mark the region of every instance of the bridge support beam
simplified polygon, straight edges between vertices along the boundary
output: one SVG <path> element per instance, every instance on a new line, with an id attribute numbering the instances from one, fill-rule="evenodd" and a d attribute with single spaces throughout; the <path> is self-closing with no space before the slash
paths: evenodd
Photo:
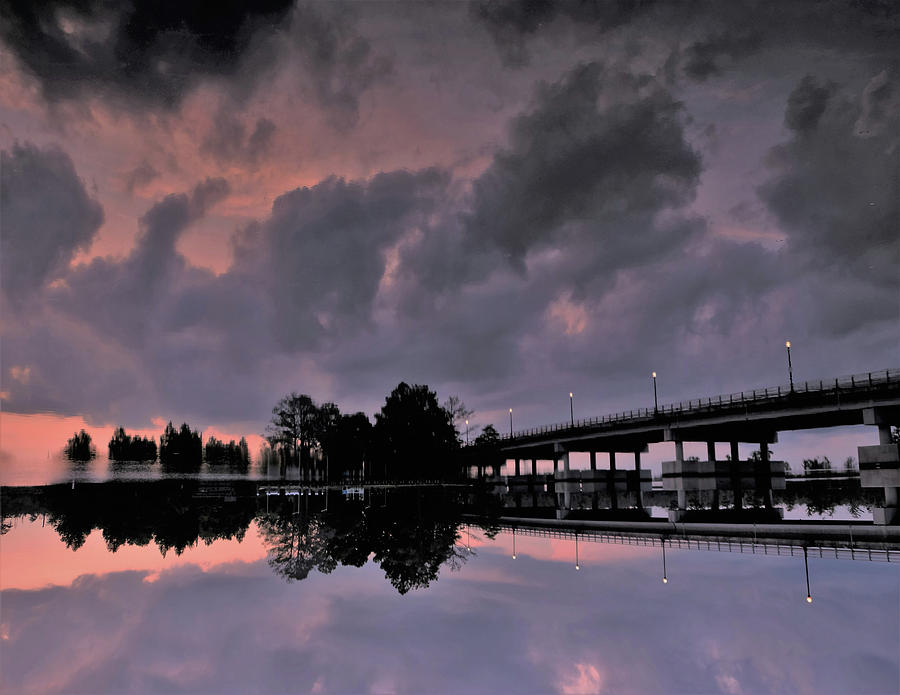
<path id="1" fill-rule="evenodd" d="M 596 453 L 595 451 L 591 451 L 589 455 L 590 455 L 590 469 L 591 471 L 595 471 L 597 470 L 596 465 Z"/>
<path id="2" fill-rule="evenodd" d="M 531 475 L 536 477 L 537 473 L 537 459 L 533 458 L 531 460 Z"/>
<path id="3" fill-rule="evenodd" d="M 641 450 L 635 450 L 634 455 L 636 476 L 637 480 L 636 501 L 636 505 L 638 509 L 643 510 L 644 508 L 643 503 L 641 483 Z"/>
<path id="4" fill-rule="evenodd" d="M 515 474 L 516 477 L 520 476 L 520 460 L 521 459 L 517 458 L 515 460 L 515 464 L 514 468 Z"/>
<path id="5" fill-rule="evenodd" d="M 618 509 L 618 503 L 616 485 L 615 481 L 616 475 L 616 452 L 612 451 L 609 454 L 609 464 L 610 468 L 607 480 L 607 487 L 610 500 L 610 507 L 613 511 Z"/>
<path id="6" fill-rule="evenodd" d="M 716 458 L 715 442 L 710 440 L 707 444 L 707 456 L 712 468 L 713 473 L 715 474 L 717 461 Z M 719 508 L 719 490 L 717 485 L 712 492 L 712 508 L 717 511 Z"/>
<path id="7" fill-rule="evenodd" d="M 743 494 L 740 463 L 739 446 L 737 441 L 730 441 L 731 455 L 731 464 L 730 469 L 732 480 L 732 487 L 734 503 L 733 505 L 735 510 L 742 510 Z"/>
<path id="8" fill-rule="evenodd" d="M 756 477 L 758 491 L 762 493 L 765 509 L 773 509 L 773 497 L 771 471 L 770 457 L 769 453 L 768 442 L 764 441 L 760 443 L 761 465 L 762 469 Z"/>

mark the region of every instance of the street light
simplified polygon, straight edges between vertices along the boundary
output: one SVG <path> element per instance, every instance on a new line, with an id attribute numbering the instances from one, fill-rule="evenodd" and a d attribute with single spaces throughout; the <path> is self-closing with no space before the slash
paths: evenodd
<path id="1" fill-rule="evenodd" d="M 654 415 L 658 414 L 658 408 L 657 385 L 657 373 L 653 370 L 652 375 L 654 394 Z"/>
<path id="2" fill-rule="evenodd" d="M 467 419 L 465 420 L 466 430 L 466 444 L 468 447 L 469 441 L 469 420 Z"/>
<path id="3" fill-rule="evenodd" d="M 516 559 L 517 558 L 515 541 L 516 543 L 515 531 L 515 527 L 513 527 L 512 532 L 512 559 Z"/>
<path id="4" fill-rule="evenodd" d="M 573 392 L 570 392 L 569 397 L 570 395 L 570 414 L 571 424 L 574 428 L 574 419 L 573 396 Z"/>
<path id="5" fill-rule="evenodd" d="M 510 430 L 510 437 L 512 440 L 513 434 L 513 427 L 512 408 L 509 409 Z"/>
<path id="6" fill-rule="evenodd" d="M 788 362 L 789 369 L 790 391 L 794 393 L 794 388 L 792 372 L 791 354 L 790 351 L 791 343 L 788 339 L 785 344 L 786 346 Z"/>

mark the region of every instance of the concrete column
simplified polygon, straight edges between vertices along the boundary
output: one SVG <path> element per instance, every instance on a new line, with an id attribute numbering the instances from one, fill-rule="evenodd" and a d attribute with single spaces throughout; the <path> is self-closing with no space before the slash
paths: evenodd
<path id="1" fill-rule="evenodd" d="M 558 472 L 559 466 L 559 457 L 555 455 L 554 454 L 553 463 L 553 471 L 555 476 Z"/>
<path id="2" fill-rule="evenodd" d="M 610 497 L 610 506 L 612 510 L 617 510 L 618 506 L 617 493 L 615 484 L 616 462 L 616 452 L 612 451 L 609 452 L 609 456 L 608 492 Z"/>
<path id="3" fill-rule="evenodd" d="M 761 491 L 763 496 L 764 506 L 768 509 L 773 508 L 773 496 L 771 476 L 771 468 L 768 442 L 760 442 L 761 464 L 763 468 L 761 479 L 761 483 L 766 487 Z"/>
<path id="4" fill-rule="evenodd" d="M 536 477 L 537 473 L 537 459 L 532 458 L 531 463 L 531 475 Z"/>
<path id="5" fill-rule="evenodd" d="M 516 457 L 515 462 L 515 469 L 514 467 L 515 475 L 516 477 L 520 476 L 520 459 Z"/>
<path id="6" fill-rule="evenodd" d="M 636 503 L 637 508 L 643 510 L 643 504 L 641 482 L 641 451 L 637 449 L 634 453 L 635 464 L 635 468 L 637 480 Z"/>
<path id="7" fill-rule="evenodd" d="M 596 452 L 592 451 L 590 453 L 590 470 L 592 471 L 596 471 Z"/>
<path id="8" fill-rule="evenodd" d="M 676 467 L 678 471 L 683 471 L 684 454 L 683 443 L 682 441 L 675 441 L 675 451 Z M 677 501 L 679 510 L 686 510 L 686 490 L 680 488 L 677 492 Z"/>
<path id="9" fill-rule="evenodd" d="M 707 444 L 707 449 L 708 461 L 712 464 L 713 474 L 715 477 L 716 461 L 716 457 L 715 442 L 710 440 Z M 715 511 L 719 509 L 719 492 L 718 487 L 715 487 L 712 492 L 712 507 Z"/>
<path id="10" fill-rule="evenodd" d="M 568 452 L 567 452 L 562 455 L 563 464 L 565 473 L 568 474 L 570 470 L 570 456 Z"/>
<path id="11" fill-rule="evenodd" d="M 898 507 L 898 487 L 884 487 L 885 505 L 886 508 L 894 507 Z"/>
<path id="12" fill-rule="evenodd" d="M 737 441 L 730 442 L 731 452 L 731 458 L 732 488 L 734 500 L 734 507 L 737 511 L 742 509 L 742 498 L 743 492 L 741 484 L 740 459 L 739 454 L 739 446 Z"/>
<path id="13" fill-rule="evenodd" d="M 888 424 L 878 424 L 879 444 L 882 445 L 889 445 L 892 443 L 891 438 L 891 426 Z"/>

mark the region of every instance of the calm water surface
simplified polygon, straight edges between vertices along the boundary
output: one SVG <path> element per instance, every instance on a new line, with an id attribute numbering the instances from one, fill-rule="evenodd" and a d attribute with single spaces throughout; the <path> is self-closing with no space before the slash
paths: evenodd
<path id="1" fill-rule="evenodd" d="M 807 603 L 804 557 L 680 549 L 671 540 L 664 562 L 661 545 L 623 545 L 580 536 L 541 537 L 500 527 L 501 501 L 488 491 L 459 488 L 335 488 L 329 491 L 267 485 L 267 480 L 187 479 L 90 483 L 88 478 L 53 486 L 4 488 L 0 551 L 2 688 L 9 693 L 137 692 L 496 693 L 719 693 L 897 693 L 900 667 L 900 572 L 894 563 L 808 556 L 811 603 Z"/>

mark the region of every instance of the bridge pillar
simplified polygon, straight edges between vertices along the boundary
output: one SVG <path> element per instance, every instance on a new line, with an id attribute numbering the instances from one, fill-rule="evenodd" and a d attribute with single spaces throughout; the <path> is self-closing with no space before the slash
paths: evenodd
<path id="1" fill-rule="evenodd" d="M 592 471 L 596 471 L 596 452 L 592 451 L 591 451 L 589 455 L 590 455 L 590 470 Z"/>
<path id="2" fill-rule="evenodd" d="M 570 456 L 568 452 L 562 454 L 562 458 L 564 470 L 564 474 L 568 474 L 570 470 Z"/>
<path id="3" fill-rule="evenodd" d="M 716 472 L 716 465 L 717 461 L 716 459 L 715 442 L 710 440 L 707 444 L 707 450 L 708 460 L 711 466 L 714 477 Z M 713 510 L 719 510 L 719 491 L 718 486 L 715 486 L 712 492 L 712 506 Z"/>
<path id="4" fill-rule="evenodd" d="M 765 508 L 769 509 L 773 508 L 773 496 L 771 474 L 771 467 L 768 443 L 764 441 L 760 443 L 760 454 L 762 469 L 761 474 L 756 477 L 758 487 L 761 488 Z"/>
<path id="5" fill-rule="evenodd" d="M 612 450 L 609 454 L 609 462 L 610 468 L 607 480 L 608 482 L 608 491 L 610 498 L 610 507 L 613 511 L 618 509 L 618 505 L 616 485 L 616 452 Z"/>
<path id="6" fill-rule="evenodd" d="M 514 473 L 516 477 L 520 476 L 520 459 L 516 457 L 515 462 Z"/>
<path id="7" fill-rule="evenodd" d="M 683 442 L 679 440 L 674 442 L 675 444 L 675 450 L 676 470 L 683 470 L 684 456 Z M 682 487 L 677 490 L 677 498 L 678 510 L 680 513 L 679 518 L 687 508 L 686 497 L 686 490 Z"/>
<path id="8" fill-rule="evenodd" d="M 741 465 L 739 453 L 739 446 L 737 441 L 730 442 L 731 454 L 731 469 L 732 487 L 734 502 L 734 510 L 742 510 L 743 494 L 741 479 Z"/>
<path id="9" fill-rule="evenodd" d="M 536 477 L 537 473 L 537 459 L 532 458 L 531 463 L 531 475 Z"/>
<path id="10" fill-rule="evenodd" d="M 636 503 L 637 509 L 643 510 L 643 503 L 641 483 L 641 452 L 638 448 L 634 453 L 636 477 L 637 479 Z"/>
<path id="11" fill-rule="evenodd" d="M 553 460 L 553 468 L 554 476 L 558 473 L 559 467 L 559 459 L 558 455 L 554 455 Z"/>

